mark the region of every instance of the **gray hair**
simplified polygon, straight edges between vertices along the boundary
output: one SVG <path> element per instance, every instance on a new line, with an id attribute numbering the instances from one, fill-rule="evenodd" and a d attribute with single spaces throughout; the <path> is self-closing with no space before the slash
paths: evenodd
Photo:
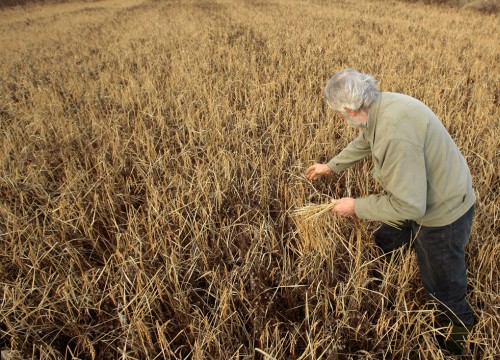
<path id="1" fill-rule="evenodd" d="M 356 111 L 364 110 L 368 110 L 371 104 L 380 93 L 374 78 L 368 75 L 363 74 L 351 69 L 347 69 L 336 73 L 327 83 L 325 90 L 325 96 L 328 104 L 332 109 L 346 115 L 345 108 Z"/>

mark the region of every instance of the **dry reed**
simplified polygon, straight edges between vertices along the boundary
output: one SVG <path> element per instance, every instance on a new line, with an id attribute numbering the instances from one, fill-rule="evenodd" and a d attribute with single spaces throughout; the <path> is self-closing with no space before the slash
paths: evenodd
<path id="1" fill-rule="evenodd" d="M 331 216 L 296 223 L 293 210 L 305 200 L 319 204 L 323 198 L 357 197 L 380 191 L 370 177 L 371 161 L 364 160 L 337 178 L 325 178 L 313 183 L 303 181 L 303 168 L 314 162 L 326 162 L 357 134 L 336 121 L 323 102 L 322 89 L 328 76 L 346 66 L 376 75 L 383 90 L 403 92 L 423 100 L 439 115 L 469 162 L 478 194 L 476 217 L 467 254 L 470 288 L 468 298 L 478 319 L 467 350 L 470 357 L 492 359 L 500 353 L 499 329 L 498 198 L 498 138 L 494 121 L 499 118 L 498 16 L 438 7 L 368 1 L 176 1 L 106 0 L 4 9 L 0 16 L 0 280 L 3 294 L 0 300 L 0 332 L 8 343 L 11 357 L 49 359 L 71 358 L 90 359 L 251 359 L 446 358 L 437 340 L 449 330 L 434 326 L 435 308 L 426 302 L 414 253 L 400 251 L 387 263 L 372 242 L 374 224 Z"/>
<path id="2" fill-rule="evenodd" d="M 305 221 L 316 220 L 331 211 L 337 203 L 333 201 L 328 203 L 322 204 L 309 204 L 298 208 L 294 210 L 293 214 L 294 214 L 296 218 L 299 218 Z M 398 221 L 384 221 L 382 222 L 397 229 L 400 229 L 404 222 Z"/>

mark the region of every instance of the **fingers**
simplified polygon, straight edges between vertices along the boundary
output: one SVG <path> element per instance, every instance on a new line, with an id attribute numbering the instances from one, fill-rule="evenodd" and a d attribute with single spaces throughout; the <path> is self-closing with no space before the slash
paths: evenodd
<path id="1" fill-rule="evenodd" d="M 321 172 L 321 164 L 315 164 L 311 166 L 306 170 L 306 176 L 309 180 L 313 181 L 317 179 L 323 175 L 323 172 Z"/>
<path id="2" fill-rule="evenodd" d="M 332 199 L 331 202 L 332 203 L 334 204 L 331 210 L 332 213 L 337 213 L 338 209 L 337 211 L 336 207 L 338 204 L 338 199 Z"/>
<path id="3" fill-rule="evenodd" d="M 317 176 L 316 167 L 316 165 L 311 165 L 306 171 L 306 177 L 310 180 L 316 180 Z"/>
<path id="4" fill-rule="evenodd" d="M 316 171 L 314 171 L 310 173 L 308 177 L 309 180 L 314 181 L 318 179 L 320 176 L 321 178 L 321 174 L 320 174 Z"/>
<path id="5" fill-rule="evenodd" d="M 335 204 L 331 211 L 334 213 L 341 215 L 341 216 L 350 217 L 355 215 L 355 210 L 354 208 L 355 200 L 354 198 L 346 197 L 348 198 L 344 198 L 332 200 Z"/>

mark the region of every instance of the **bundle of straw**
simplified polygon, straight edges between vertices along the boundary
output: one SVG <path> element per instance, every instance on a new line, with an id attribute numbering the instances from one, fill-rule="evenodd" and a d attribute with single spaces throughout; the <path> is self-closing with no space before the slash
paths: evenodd
<path id="1" fill-rule="evenodd" d="M 304 220 L 315 220 L 326 213 L 332 210 L 335 206 L 337 202 L 329 202 L 331 203 L 319 204 L 309 204 L 301 207 L 294 210 L 293 214 L 297 217 Z M 395 220 L 396 221 L 381 221 L 390 226 L 400 230 L 403 224 L 403 222 Z"/>
<path id="2" fill-rule="evenodd" d="M 305 220 L 311 220 L 319 218 L 322 215 L 332 210 L 336 204 L 335 202 L 331 202 L 324 204 L 309 204 L 301 207 L 294 210 L 293 214 L 298 217 Z"/>

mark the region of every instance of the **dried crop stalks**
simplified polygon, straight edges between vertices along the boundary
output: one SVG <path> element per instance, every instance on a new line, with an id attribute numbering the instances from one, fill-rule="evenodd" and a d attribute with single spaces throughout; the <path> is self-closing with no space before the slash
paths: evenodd
<path id="1" fill-rule="evenodd" d="M 306 221 L 311 220 L 316 220 L 321 216 L 331 211 L 335 207 L 336 203 L 334 202 L 331 202 L 323 204 L 309 204 L 295 209 L 293 213 L 297 217 L 302 219 Z"/>
<path id="2" fill-rule="evenodd" d="M 336 206 L 336 202 L 332 201 L 324 204 L 309 204 L 301 207 L 294 210 L 294 216 L 302 219 L 306 221 L 311 220 L 316 220 L 329 212 Z M 382 222 L 397 229 L 400 229 L 400 227 L 403 223 L 399 221 L 384 221 Z"/>
<path id="3" fill-rule="evenodd" d="M 342 149 L 357 134 L 334 119 L 321 98 L 325 80 L 343 66 L 375 74 L 383 90 L 404 92 L 419 98 L 437 112 L 470 163 L 478 196 L 477 211 L 467 258 L 471 291 L 468 296 L 479 320 L 470 340 L 474 357 L 493 358 L 500 350 L 497 333 L 499 312 L 498 220 L 498 137 L 491 122 L 499 118 L 496 17 L 437 8 L 367 2 L 287 1 L 107 1 L 6 9 L 0 17 L 0 277 L 3 294 L 0 300 L 0 329 L 19 358 L 81 358 L 258 359 L 267 356 L 280 359 L 410 358 L 445 358 L 436 340 L 436 330 L 431 326 L 434 310 L 427 308 L 414 254 L 402 252 L 387 264 L 372 242 L 373 224 L 325 215 L 298 222 L 292 211 L 304 199 L 319 203 L 323 198 L 356 197 L 379 191 L 370 176 L 371 161 L 363 161 L 338 178 L 306 183 L 301 175 L 311 162 L 324 161 Z"/>

